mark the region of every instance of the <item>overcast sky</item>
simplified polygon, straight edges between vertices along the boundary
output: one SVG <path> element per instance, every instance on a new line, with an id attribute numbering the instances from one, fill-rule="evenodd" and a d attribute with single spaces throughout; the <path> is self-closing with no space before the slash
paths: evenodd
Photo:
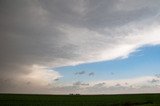
<path id="1" fill-rule="evenodd" d="M 49 93 L 54 94 L 83 93 L 87 94 L 104 93 L 143 93 L 160 92 L 160 31 L 160 0 L 0 0 L 0 93 Z"/>

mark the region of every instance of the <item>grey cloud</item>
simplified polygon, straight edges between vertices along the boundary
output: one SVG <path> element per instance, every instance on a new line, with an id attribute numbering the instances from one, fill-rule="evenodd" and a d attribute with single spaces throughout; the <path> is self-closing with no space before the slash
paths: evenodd
<path id="1" fill-rule="evenodd" d="M 30 85 L 32 83 L 29 81 L 25 83 L 28 85 Z"/>
<path id="2" fill-rule="evenodd" d="M 55 86 L 50 89 L 50 93 L 53 93 L 54 90 L 54 94 L 78 94 L 83 93 L 81 92 L 85 89 L 81 88 L 79 87 L 81 86 L 56 86 L 58 87 Z"/>
<path id="3" fill-rule="evenodd" d="M 160 81 L 157 79 L 152 79 L 152 80 L 148 82 L 152 83 L 156 83 Z"/>
<path id="4" fill-rule="evenodd" d="M 96 75 L 95 74 L 94 72 L 91 72 L 87 75 L 92 76 Z"/>
<path id="5" fill-rule="evenodd" d="M 100 83 L 96 84 L 95 83 L 94 87 L 101 87 L 105 85 L 105 82 Z"/>
<path id="6" fill-rule="evenodd" d="M 118 86 L 117 87 L 122 85 L 118 83 L 114 86 Z"/>
<path id="7" fill-rule="evenodd" d="M 115 91 L 121 90 L 120 91 L 122 92 L 124 90 L 130 90 L 128 89 L 132 90 L 136 88 L 132 88 L 127 86 L 123 86 L 119 84 L 114 85 L 116 86 L 112 86 L 108 87 L 108 90 Z"/>
<path id="8" fill-rule="evenodd" d="M 75 86 L 78 86 L 82 84 L 80 83 L 82 82 L 78 81 L 72 84 Z"/>
<path id="9" fill-rule="evenodd" d="M 92 86 L 86 88 L 86 92 L 88 92 L 90 94 L 105 94 L 120 93 L 125 93 L 127 91 L 128 92 L 133 90 L 136 88 L 132 88 L 125 86 L 118 86 L 120 85 L 116 86 L 118 85 L 112 86 L 105 86 L 106 84 L 102 82 L 103 83 L 99 83 Z"/>
<path id="10" fill-rule="evenodd" d="M 73 82 L 73 86 L 89 86 L 89 83 L 84 83 L 80 81 L 78 81 L 74 83 Z"/>
<path id="11" fill-rule="evenodd" d="M 93 1 L 91 0 L 88 5 L 89 5 L 90 8 L 88 8 L 88 13 L 87 15 L 91 16 L 89 17 L 86 16 L 86 23 L 88 26 L 89 27 L 94 29 L 94 30 L 106 27 L 115 27 L 120 26 L 127 23 L 139 20 L 143 20 L 144 17 L 147 18 L 151 16 L 156 14 L 159 10 L 157 10 L 159 2 L 157 0 L 153 1 L 147 0 L 138 1 L 138 0 L 133 1 L 129 1 L 125 0 L 126 1 L 116 0 L 102 0 L 98 1 L 94 0 Z M 154 3 L 157 1 L 157 4 Z M 102 13 L 104 14 L 101 14 Z"/>
<path id="12" fill-rule="evenodd" d="M 111 71 L 111 75 L 114 75 L 113 71 L 112 73 Z"/>
<path id="13" fill-rule="evenodd" d="M 80 85 L 85 86 L 89 86 L 89 83 L 83 83 Z"/>
<path id="14" fill-rule="evenodd" d="M 75 75 L 81 75 L 85 74 L 85 71 L 79 71 L 81 72 L 76 72 Z"/>
<path id="15" fill-rule="evenodd" d="M 55 78 L 57 79 L 54 79 L 54 81 L 59 81 L 59 78 Z"/>
<path id="16" fill-rule="evenodd" d="M 106 87 L 102 86 L 104 87 L 97 87 L 91 86 L 84 88 L 80 88 L 80 86 L 64 86 L 60 87 L 54 87 L 50 90 L 53 91 L 58 94 L 124 94 L 128 93 L 126 94 L 131 93 L 147 93 L 149 91 L 153 93 L 159 92 L 159 86 L 143 86 L 139 88 L 129 87 L 122 86 L 118 87 L 116 86 Z"/>
<path id="17" fill-rule="evenodd" d="M 125 81 L 125 85 L 128 85 L 127 81 L 126 83 Z"/>
<path id="18" fill-rule="evenodd" d="M 160 78 L 160 74 L 158 74 L 154 75 L 158 78 Z"/>

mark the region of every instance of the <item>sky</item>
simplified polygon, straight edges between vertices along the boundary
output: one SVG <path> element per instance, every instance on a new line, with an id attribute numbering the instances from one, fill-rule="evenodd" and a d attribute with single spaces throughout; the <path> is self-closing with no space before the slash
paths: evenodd
<path id="1" fill-rule="evenodd" d="M 0 0 L 0 79 L 0 93 L 11 93 L 44 94 L 68 94 L 72 93 L 87 94 L 117 94 L 140 93 L 160 93 L 160 14 L 160 0 Z"/>

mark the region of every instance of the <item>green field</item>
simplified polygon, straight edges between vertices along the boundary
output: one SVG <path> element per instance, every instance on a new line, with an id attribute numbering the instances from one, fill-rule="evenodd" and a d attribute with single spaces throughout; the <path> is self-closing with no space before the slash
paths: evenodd
<path id="1" fill-rule="evenodd" d="M 17 94 L 0 94 L 0 106 L 160 106 L 160 94 L 137 94 L 119 95 L 35 95 Z"/>

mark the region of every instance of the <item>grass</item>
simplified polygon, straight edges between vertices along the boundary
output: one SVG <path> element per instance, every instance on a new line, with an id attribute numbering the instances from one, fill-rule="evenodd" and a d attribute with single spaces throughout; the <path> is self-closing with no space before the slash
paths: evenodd
<path id="1" fill-rule="evenodd" d="M 0 106 L 160 106 L 160 94 L 136 94 L 118 95 L 41 95 L 15 94 L 0 94 Z"/>

